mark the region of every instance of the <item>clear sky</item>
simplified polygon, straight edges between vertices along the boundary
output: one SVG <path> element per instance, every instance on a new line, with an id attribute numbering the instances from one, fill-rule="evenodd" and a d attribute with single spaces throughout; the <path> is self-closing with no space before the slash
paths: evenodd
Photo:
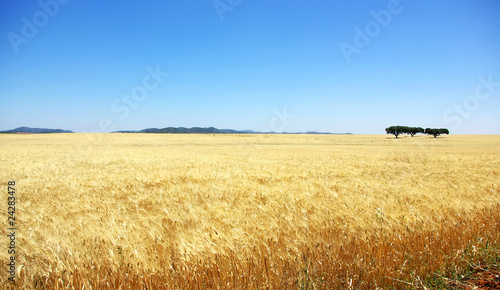
<path id="1" fill-rule="evenodd" d="M 346 1 L 318 0 L 307 1 L 285 0 L 268 1 L 258 0 L 153 1 L 53 0 L 28 1 L 0 0 L 0 131 L 22 126 L 66 129 L 78 132 L 119 130 L 174 126 L 286 131 L 290 132 L 309 131 L 350 132 L 360 134 L 383 134 L 386 127 L 396 125 L 449 128 L 452 134 L 500 134 L 500 1 L 494 0 L 435 0 Z"/>

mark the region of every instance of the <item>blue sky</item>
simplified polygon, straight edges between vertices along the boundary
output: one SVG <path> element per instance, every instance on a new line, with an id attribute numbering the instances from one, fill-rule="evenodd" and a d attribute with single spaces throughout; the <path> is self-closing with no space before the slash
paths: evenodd
<path id="1" fill-rule="evenodd" d="M 68 129 L 79 132 L 89 132 L 174 126 L 191 126 L 296 132 L 309 131 L 350 132 L 360 134 L 383 134 L 386 126 L 399 125 L 449 128 L 452 134 L 500 134 L 500 1 L 490 0 L 466 1 L 385 0 L 381 1 L 212 0 L 208 1 L 102 1 L 52 0 L 30 1 L 0 0 L 0 94 L 1 98 L 0 131 L 22 126 Z"/>

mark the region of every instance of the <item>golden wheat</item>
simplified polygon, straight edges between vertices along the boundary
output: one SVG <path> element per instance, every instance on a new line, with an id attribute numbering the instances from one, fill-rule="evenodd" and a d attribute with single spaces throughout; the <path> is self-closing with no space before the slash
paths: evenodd
<path id="1" fill-rule="evenodd" d="M 498 248 L 500 234 L 500 146 L 500 136 L 449 136 L 436 139 L 424 136 L 395 139 L 388 136 L 280 135 L 70 134 L 51 135 L 0 135 L 1 182 L 6 197 L 8 180 L 16 180 L 18 238 L 16 283 L 8 283 L 6 270 L 0 272 L 0 279 L 5 287 L 90 288 L 300 288 L 333 288 L 418 287 L 417 282 L 460 260 L 466 248 L 487 243 Z M 3 226 L 0 243 L 7 245 L 7 226 Z M 5 249 L 0 252 L 0 259 L 7 262 L 10 256 Z M 7 220 L 6 201 L 0 218 Z"/>

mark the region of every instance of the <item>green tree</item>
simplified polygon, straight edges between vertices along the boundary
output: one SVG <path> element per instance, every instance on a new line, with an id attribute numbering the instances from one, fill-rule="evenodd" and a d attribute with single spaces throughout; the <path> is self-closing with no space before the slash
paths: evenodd
<path id="1" fill-rule="evenodd" d="M 423 128 L 419 127 L 409 127 L 408 130 L 407 134 L 410 134 L 412 138 L 415 134 L 421 133 L 423 133 L 426 131 Z"/>
<path id="2" fill-rule="evenodd" d="M 425 134 L 432 135 L 433 135 L 435 139 L 436 137 L 441 135 L 442 134 L 449 134 L 449 130 L 445 128 L 426 128 L 425 130 Z"/>
<path id="3" fill-rule="evenodd" d="M 394 134 L 397 139 L 400 134 L 404 134 L 407 133 L 409 128 L 406 126 L 391 126 L 385 129 L 385 130 L 387 134 Z"/>

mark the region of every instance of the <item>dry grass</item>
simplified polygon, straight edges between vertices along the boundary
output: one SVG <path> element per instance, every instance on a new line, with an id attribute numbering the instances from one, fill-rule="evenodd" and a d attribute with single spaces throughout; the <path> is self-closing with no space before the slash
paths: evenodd
<path id="1" fill-rule="evenodd" d="M 388 136 L 260 135 L 153 135 L 131 134 L 62 134 L 58 135 L 0 135 L 0 183 L 6 192 L 7 180 L 17 181 L 18 256 L 17 284 L 7 283 L 7 271 L 0 271 L 0 282 L 7 287 L 60 288 L 194 288 L 351 288 L 372 289 L 378 287 L 413 288 L 424 287 L 427 280 L 436 275 L 449 275 L 466 267 L 480 247 L 500 248 L 500 136 L 449 136 L 436 139 L 424 136 L 395 139 Z M 6 223 L 1 230 L 0 244 L 7 245 Z M 7 249 L 0 251 L 0 260 L 8 261 Z M 1 218 L 7 221 L 7 214 L 2 210 Z"/>

